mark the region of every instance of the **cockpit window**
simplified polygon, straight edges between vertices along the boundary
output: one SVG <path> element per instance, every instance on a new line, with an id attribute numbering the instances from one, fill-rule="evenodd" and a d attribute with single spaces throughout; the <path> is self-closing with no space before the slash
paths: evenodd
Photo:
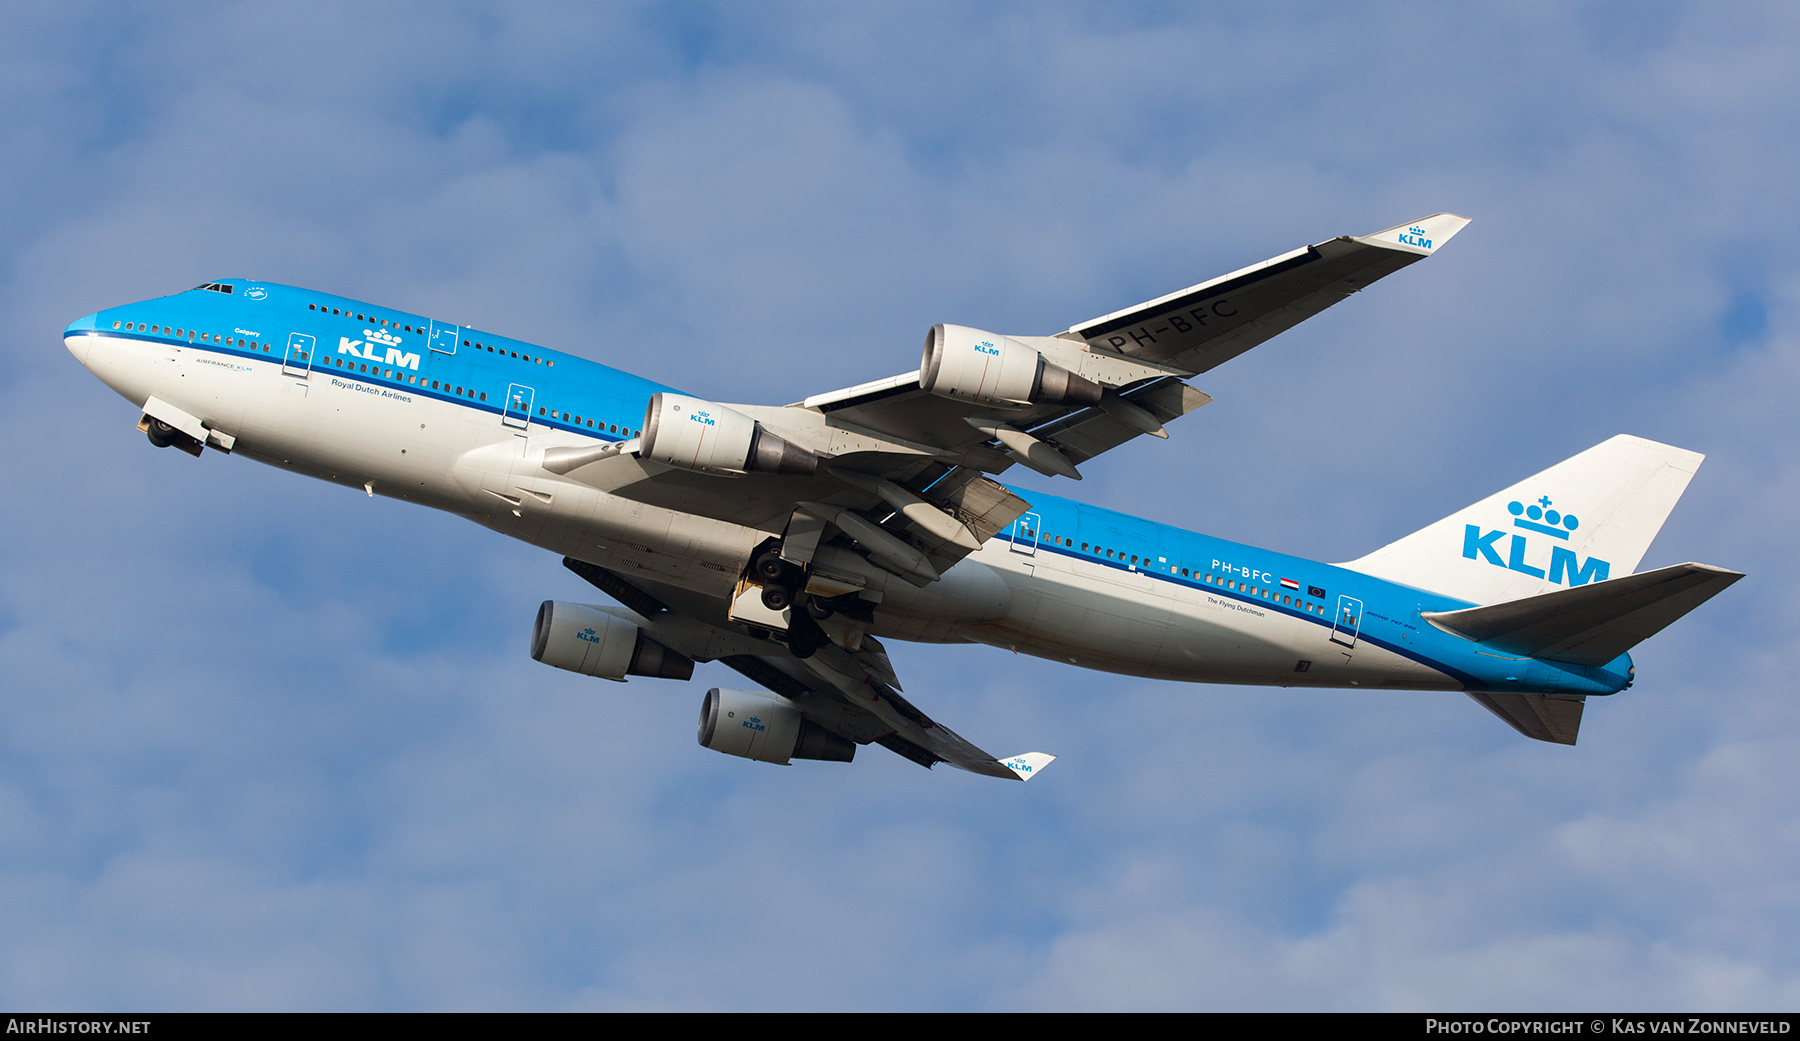
<path id="1" fill-rule="evenodd" d="M 230 284 L 220 283 L 206 283 L 196 287 L 195 290 L 207 290 L 230 294 L 234 293 L 234 286 Z"/>

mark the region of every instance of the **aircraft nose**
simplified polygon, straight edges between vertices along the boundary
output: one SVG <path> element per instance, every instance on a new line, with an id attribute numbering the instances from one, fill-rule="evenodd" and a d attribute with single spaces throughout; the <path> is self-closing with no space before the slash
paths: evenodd
<path id="1" fill-rule="evenodd" d="M 99 328 L 96 314 L 91 314 L 76 320 L 65 329 L 65 345 L 76 358 L 85 367 L 88 361 L 88 354 L 95 335 Z"/>

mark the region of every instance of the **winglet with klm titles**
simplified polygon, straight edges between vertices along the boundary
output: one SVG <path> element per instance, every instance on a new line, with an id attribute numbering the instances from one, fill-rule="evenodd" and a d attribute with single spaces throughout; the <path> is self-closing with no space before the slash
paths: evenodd
<path id="1" fill-rule="evenodd" d="M 1358 238 L 1358 242 L 1428 255 L 1470 223 L 1471 219 L 1448 213 L 1439 213 L 1422 219 Z"/>
<path id="2" fill-rule="evenodd" d="M 1057 757 L 1046 753 L 1031 752 L 999 760 L 1000 765 L 1012 770 L 1021 781 L 1029 780 L 1035 773 L 1039 772 Z"/>

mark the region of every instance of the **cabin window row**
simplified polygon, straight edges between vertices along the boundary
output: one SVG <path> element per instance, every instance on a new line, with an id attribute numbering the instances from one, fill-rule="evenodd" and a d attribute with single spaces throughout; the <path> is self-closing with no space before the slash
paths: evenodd
<path id="1" fill-rule="evenodd" d="M 527 353 L 523 354 L 517 351 L 513 351 L 478 342 L 471 343 L 467 338 L 462 341 L 464 346 L 472 346 L 476 349 L 535 363 L 553 367 L 555 361 L 541 356 L 532 356 Z"/>
<path id="2" fill-rule="evenodd" d="M 1269 588 L 1254 585 L 1208 573 L 1203 576 L 1203 582 L 1234 591 L 1243 592 L 1252 597 L 1270 600 L 1314 614 L 1323 615 L 1327 612 L 1324 605 L 1291 596 Z"/>
<path id="3" fill-rule="evenodd" d="M 1266 587 L 1252 585 L 1208 572 L 1202 573 L 1192 571 L 1188 568 L 1159 562 L 1159 570 L 1164 569 L 1172 575 L 1177 573 L 1184 578 L 1199 576 L 1203 583 L 1275 602 L 1314 614 L 1325 615 L 1325 605 L 1289 595 Z M 1152 563 L 1146 555 L 1140 560 L 1139 555 L 1082 542 L 1080 546 L 1081 551 L 1138 566 L 1150 567 Z M 1048 536 L 1052 544 L 1073 548 L 1076 542 L 1064 536 Z M 1038 533 L 1031 528 L 1022 529 L 1026 537 L 1036 538 Z"/>
<path id="4" fill-rule="evenodd" d="M 334 308 L 316 304 L 309 304 L 309 309 L 331 314 L 354 318 L 359 321 L 365 321 L 385 326 L 400 328 L 407 332 L 423 334 L 426 330 L 423 326 L 416 328 L 408 323 L 404 325 L 398 320 L 390 320 L 360 313 L 354 313 L 346 309 Z"/>
<path id="5" fill-rule="evenodd" d="M 113 330 L 143 332 L 174 338 L 184 338 L 191 342 L 207 342 L 229 346 L 234 346 L 264 353 L 270 353 L 270 345 L 251 340 L 201 332 L 197 330 L 142 323 L 134 323 L 115 320 L 112 324 Z"/>
<path id="6" fill-rule="evenodd" d="M 1079 545 L 1083 552 L 1090 552 L 1095 555 L 1128 563 L 1135 566 L 1151 567 L 1151 561 L 1147 555 L 1141 558 L 1135 554 L 1128 555 L 1125 551 L 1105 548 L 1097 544 L 1090 547 L 1089 543 L 1083 542 Z M 1049 536 L 1052 543 L 1073 548 L 1075 544 L 1074 540 L 1059 536 Z M 1166 565 L 1166 561 L 1161 561 L 1164 565 L 1162 569 L 1173 575 L 1177 571 L 1176 567 Z M 1184 578 L 1188 573 L 1186 569 L 1179 569 Z M 1027 530 L 1027 534 L 1035 537 L 1035 533 Z"/>
<path id="7" fill-rule="evenodd" d="M 578 413 L 571 418 L 571 413 L 565 411 L 549 410 L 545 407 L 538 407 L 537 416 L 555 421 L 570 422 L 578 426 L 582 426 L 599 431 L 628 436 L 638 436 L 639 431 L 633 430 L 628 424 L 622 428 L 617 424 L 610 424 L 590 418 L 585 419 Z"/>

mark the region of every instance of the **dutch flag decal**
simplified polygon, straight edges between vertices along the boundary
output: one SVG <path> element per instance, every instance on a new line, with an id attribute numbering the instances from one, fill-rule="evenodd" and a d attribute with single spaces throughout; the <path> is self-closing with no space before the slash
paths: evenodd
<path id="1" fill-rule="evenodd" d="M 1285 577 L 1280 579 L 1280 584 L 1282 588 L 1294 591 L 1298 591 L 1299 587 L 1299 582 Z"/>

